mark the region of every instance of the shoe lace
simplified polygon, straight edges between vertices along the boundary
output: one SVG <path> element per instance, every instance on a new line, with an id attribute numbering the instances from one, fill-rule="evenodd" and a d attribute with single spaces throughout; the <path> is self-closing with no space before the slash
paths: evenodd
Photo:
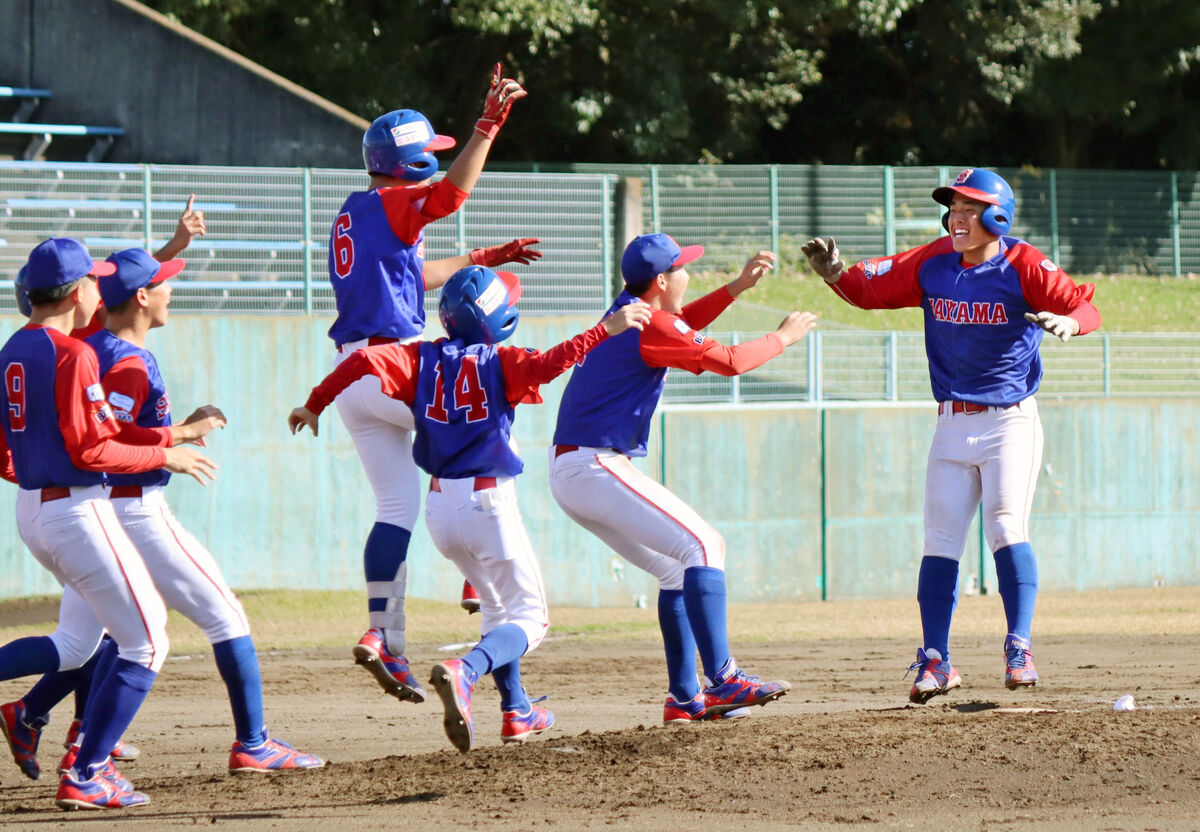
<path id="1" fill-rule="evenodd" d="M 1011 669 L 1018 669 L 1027 667 L 1031 656 L 1030 652 L 1018 647 L 1014 647 L 1006 651 L 1006 658 L 1007 666 Z"/>

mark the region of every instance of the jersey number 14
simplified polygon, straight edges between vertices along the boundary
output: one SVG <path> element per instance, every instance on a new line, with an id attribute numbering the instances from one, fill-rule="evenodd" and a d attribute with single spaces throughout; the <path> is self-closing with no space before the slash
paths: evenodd
<path id="1" fill-rule="evenodd" d="M 442 366 L 441 362 L 436 366 L 435 387 L 432 402 L 427 405 L 425 415 L 427 419 L 445 424 L 449 422 L 449 415 L 446 408 L 447 403 L 455 410 L 467 410 L 466 421 L 470 423 L 482 421 L 488 417 L 488 396 L 480 380 L 476 356 L 468 355 L 463 357 L 459 371 L 451 389 L 453 401 L 447 402 L 444 389 Z"/>

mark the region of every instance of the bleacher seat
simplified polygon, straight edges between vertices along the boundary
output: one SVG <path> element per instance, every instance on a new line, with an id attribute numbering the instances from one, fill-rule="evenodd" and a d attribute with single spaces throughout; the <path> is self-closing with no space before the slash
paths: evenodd
<path id="1" fill-rule="evenodd" d="M 124 135 L 124 130 L 118 127 L 78 125 L 74 124 L 6 123 L 0 123 L 0 134 L 18 134 L 30 136 L 30 140 L 20 158 L 27 161 L 37 159 L 50 145 L 54 136 L 74 136 L 93 137 L 92 145 L 86 156 L 86 162 L 100 162 L 117 137 Z"/>
<path id="2" fill-rule="evenodd" d="M 17 109 L 11 118 L 12 123 L 27 122 L 36 110 L 43 99 L 51 98 L 50 90 L 32 88 L 0 86 L 0 99 L 14 99 L 19 101 Z"/>

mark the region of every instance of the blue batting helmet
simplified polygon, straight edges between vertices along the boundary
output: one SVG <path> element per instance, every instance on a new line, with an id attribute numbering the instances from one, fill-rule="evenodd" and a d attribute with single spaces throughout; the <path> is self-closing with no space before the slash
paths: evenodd
<path id="1" fill-rule="evenodd" d="M 1015 199 L 1010 185 L 998 174 L 984 169 L 969 168 L 962 171 L 951 185 L 937 188 L 932 192 L 932 198 L 937 202 L 948 207 L 955 193 L 990 205 L 981 215 L 981 225 L 992 234 L 1001 235 L 1010 232 L 1015 212 Z M 947 224 L 948 215 L 943 215 L 943 226 Z"/>
<path id="2" fill-rule="evenodd" d="M 443 287 L 439 302 L 439 318 L 448 336 L 468 344 L 482 343 L 493 344 L 503 341 L 515 331 L 520 316 L 516 304 L 521 294 L 521 288 L 517 275 L 504 271 L 496 272 L 484 266 L 469 266 L 456 272 Z"/>
<path id="3" fill-rule="evenodd" d="M 431 177 L 438 171 L 438 161 L 432 152 L 448 149 L 456 144 L 452 137 L 436 134 L 426 116 L 414 110 L 402 109 L 387 113 L 375 119 L 364 134 L 362 144 L 364 165 L 369 173 L 416 181 L 421 181 Z"/>
<path id="4" fill-rule="evenodd" d="M 28 296 L 27 286 L 25 276 L 26 270 L 23 265 L 19 271 L 14 282 L 14 293 L 18 309 L 23 316 L 27 317 L 31 317 L 32 313 L 32 306 Z"/>

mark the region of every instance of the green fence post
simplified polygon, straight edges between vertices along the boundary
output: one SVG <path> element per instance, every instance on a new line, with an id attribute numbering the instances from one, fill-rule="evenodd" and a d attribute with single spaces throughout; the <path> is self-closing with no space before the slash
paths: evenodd
<path id="1" fill-rule="evenodd" d="M 813 330 L 807 334 L 808 344 L 808 401 L 819 402 L 821 398 L 820 355 L 821 332 Z"/>
<path id="2" fill-rule="evenodd" d="M 458 210 L 455 215 L 456 219 L 456 246 L 458 255 L 467 254 L 465 238 L 465 224 L 466 204 L 464 203 Z"/>
<path id="3" fill-rule="evenodd" d="M 303 260 L 304 308 L 305 314 L 312 314 L 313 310 L 312 265 L 311 259 L 312 251 L 312 222 L 311 169 L 306 167 L 302 171 L 303 246 Z"/>
<path id="4" fill-rule="evenodd" d="M 820 435 L 820 520 L 821 524 L 820 541 L 820 596 L 822 601 L 828 600 L 828 586 L 829 582 L 828 565 L 828 545 L 827 541 L 828 531 L 827 500 L 827 458 L 826 409 L 821 406 L 819 431 Z"/>
<path id="5" fill-rule="evenodd" d="M 601 191 L 602 213 L 602 265 L 606 307 L 613 302 L 613 276 L 612 272 L 613 250 L 613 240 L 611 190 L 617 180 L 616 175 L 606 175 L 598 178 Z"/>
<path id="6" fill-rule="evenodd" d="M 1049 172 L 1049 187 L 1052 260 L 1056 263 L 1061 263 L 1057 193 L 1057 180 L 1056 169 L 1051 168 Z"/>
<path id="7" fill-rule="evenodd" d="M 1102 337 L 1102 347 L 1103 353 L 1102 357 L 1103 371 L 1103 393 L 1105 397 L 1111 397 L 1111 356 L 1110 333 L 1105 332 Z"/>
<path id="8" fill-rule="evenodd" d="M 894 191 L 894 172 L 891 166 L 883 166 L 884 206 L 885 238 L 885 250 L 888 255 L 894 254 L 896 250 Z"/>
<path id="9" fill-rule="evenodd" d="M 780 253 L 780 229 L 778 183 L 778 165 L 771 165 L 769 171 L 770 207 L 771 249 L 778 257 Z"/>
<path id="10" fill-rule="evenodd" d="M 151 168 L 150 164 L 143 164 L 143 200 L 144 238 L 146 251 L 154 251 L 152 232 L 152 207 Z"/>
<path id="11" fill-rule="evenodd" d="M 660 229 L 659 188 L 659 165 L 650 165 L 651 202 L 652 224 L 653 232 L 658 233 Z"/>
<path id="12" fill-rule="evenodd" d="M 1182 276 L 1180 230 L 1180 217 L 1178 187 L 1178 173 L 1173 171 L 1171 175 L 1171 200 L 1173 255 L 1174 274 L 1177 279 Z"/>
<path id="13" fill-rule="evenodd" d="M 893 330 L 888 333 L 887 354 L 886 398 L 891 401 L 898 401 L 898 332 Z"/>

